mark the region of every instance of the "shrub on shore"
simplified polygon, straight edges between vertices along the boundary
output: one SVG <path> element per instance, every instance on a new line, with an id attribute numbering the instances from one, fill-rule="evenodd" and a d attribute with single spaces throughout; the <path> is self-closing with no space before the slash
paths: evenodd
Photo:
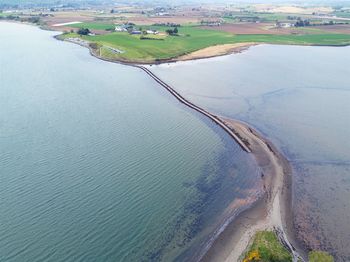
<path id="1" fill-rule="evenodd" d="M 334 258 L 326 252 L 320 251 L 310 251 L 308 257 L 309 255 L 309 262 L 334 262 Z"/>

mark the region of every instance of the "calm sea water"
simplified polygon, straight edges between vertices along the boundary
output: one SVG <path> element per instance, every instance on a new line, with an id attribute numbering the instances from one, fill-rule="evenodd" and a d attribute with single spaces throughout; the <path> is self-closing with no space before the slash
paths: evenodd
<path id="1" fill-rule="evenodd" d="M 336 255 L 338 261 L 350 261 L 350 141 L 349 137 L 350 121 L 350 47 L 307 47 L 262 45 L 254 47 L 243 53 L 219 58 L 151 67 L 154 72 L 192 101 L 215 113 L 247 122 L 259 130 L 275 143 L 291 161 L 295 170 L 294 185 L 294 201 L 295 221 L 299 238 L 315 249 L 324 248 Z"/>
<path id="2" fill-rule="evenodd" d="M 243 152 L 222 130 L 200 115 L 184 107 L 139 69 L 104 62 L 90 56 L 85 48 L 55 40 L 52 32 L 43 31 L 31 26 L 6 23 L 0 24 L 0 261 L 169 261 L 196 253 L 223 221 L 238 210 L 229 208 L 236 198 L 253 197 L 258 191 L 258 171 L 250 156 Z"/>

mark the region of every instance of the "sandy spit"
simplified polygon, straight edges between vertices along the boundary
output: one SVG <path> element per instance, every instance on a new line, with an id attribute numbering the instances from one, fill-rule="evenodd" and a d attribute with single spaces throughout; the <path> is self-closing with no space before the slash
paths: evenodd
<path id="1" fill-rule="evenodd" d="M 237 43 L 233 44 L 227 44 L 211 46 L 206 48 L 201 49 L 185 55 L 178 57 L 172 60 L 180 61 L 184 61 L 200 59 L 208 58 L 225 55 L 233 53 L 238 53 L 243 51 L 247 49 L 251 46 L 256 45 L 255 43 Z"/>
<path id="2" fill-rule="evenodd" d="M 277 150 L 274 146 L 257 132 L 244 123 L 235 120 L 222 118 L 226 125 L 233 129 L 250 148 L 257 162 L 261 169 L 261 176 L 264 182 L 264 197 L 260 200 L 250 209 L 240 214 L 225 230 L 217 239 L 209 250 L 201 260 L 206 262 L 241 261 L 242 255 L 250 244 L 255 233 L 261 230 L 276 230 L 280 239 L 289 250 L 293 253 L 294 261 L 300 256 L 301 258 L 305 257 L 304 251 L 298 246 L 293 233 L 291 206 L 291 168 L 286 158 L 281 154 Z"/>

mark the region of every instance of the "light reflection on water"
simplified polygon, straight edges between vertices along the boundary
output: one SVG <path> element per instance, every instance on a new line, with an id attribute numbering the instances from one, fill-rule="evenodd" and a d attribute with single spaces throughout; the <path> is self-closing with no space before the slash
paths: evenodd
<path id="1" fill-rule="evenodd" d="M 90 56 L 87 50 L 79 46 L 58 41 L 52 38 L 53 33 L 42 31 L 37 28 L 25 25 L 0 23 L 0 241 L 0 261 L 116 261 L 171 260 L 186 251 L 190 253 L 211 235 L 224 211 L 233 200 L 255 194 L 258 172 L 250 156 L 241 150 L 226 133 L 199 114 L 186 108 L 170 95 L 139 69 L 104 62 Z"/>
<path id="2" fill-rule="evenodd" d="M 153 71 L 187 98 L 214 113 L 242 120 L 252 125 L 264 134 L 278 146 L 291 161 L 295 171 L 294 182 L 294 204 L 297 227 L 300 232 L 299 236 L 313 248 L 324 248 L 334 253 L 339 261 L 350 261 L 350 226 L 348 222 L 350 218 L 350 172 L 350 142 L 348 138 L 350 127 L 350 87 L 349 83 L 350 69 L 350 47 L 310 47 L 262 45 L 254 47 L 243 53 L 224 57 L 152 67 Z"/>

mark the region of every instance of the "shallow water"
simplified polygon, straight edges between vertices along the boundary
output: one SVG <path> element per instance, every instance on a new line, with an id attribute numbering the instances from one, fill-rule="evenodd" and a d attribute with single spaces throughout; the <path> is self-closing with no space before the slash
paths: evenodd
<path id="1" fill-rule="evenodd" d="M 236 211 L 226 209 L 236 198 L 245 198 L 257 194 L 258 171 L 250 156 L 241 150 L 226 133 L 199 114 L 186 108 L 166 92 L 140 69 L 104 62 L 90 56 L 86 48 L 55 40 L 52 32 L 43 31 L 31 26 L 6 23 L 0 23 L 0 240 L 0 261 L 115 261 L 170 260 L 195 254 L 222 222 Z"/>
<path id="2" fill-rule="evenodd" d="M 282 150 L 291 162 L 295 170 L 294 183 L 294 202 L 295 220 L 299 237 L 311 247 L 325 249 L 336 255 L 338 261 L 350 261 L 350 201 L 350 141 L 348 137 L 350 128 L 350 47 L 310 47 L 262 45 L 253 47 L 242 53 L 218 58 L 151 67 L 155 73 L 192 101 L 214 113 L 242 120 L 257 128 Z"/>

